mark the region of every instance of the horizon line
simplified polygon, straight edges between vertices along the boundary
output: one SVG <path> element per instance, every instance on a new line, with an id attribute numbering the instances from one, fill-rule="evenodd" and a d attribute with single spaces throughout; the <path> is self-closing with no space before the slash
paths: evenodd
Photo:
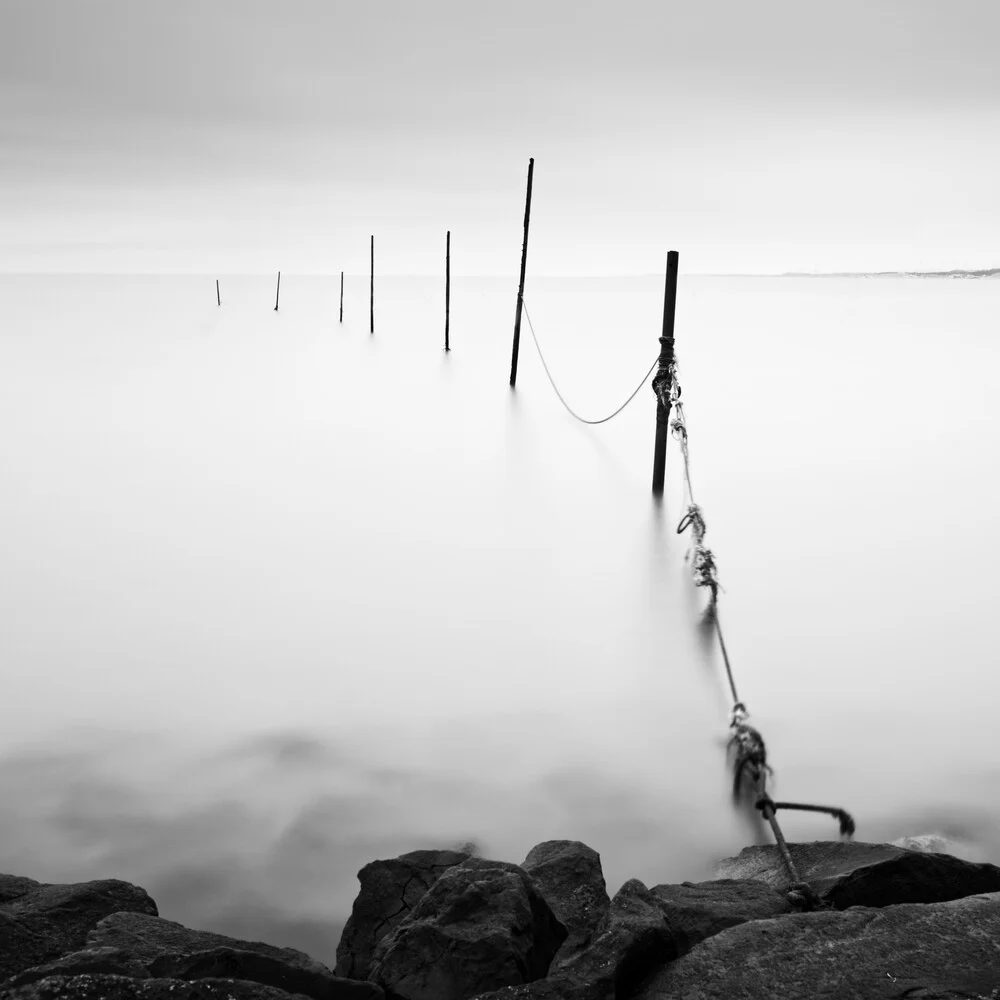
<path id="1" fill-rule="evenodd" d="M 909 269 L 854 271 L 717 272 L 713 271 L 680 272 L 689 277 L 735 278 L 790 277 L 853 277 L 894 276 L 1000 275 L 1000 267 L 987 268 L 955 268 L 944 270 L 923 270 Z M 269 278 L 275 276 L 279 270 L 263 271 L 254 270 L 227 272 L 165 270 L 159 271 L 128 271 L 71 269 L 63 270 L 9 270 L 0 268 L 0 277 L 184 277 L 213 279 L 254 277 Z M 634 272 L 621 274 L 547 274 L 543 273 L 529 276 L 538 279 L 603 279 L 663 278 L 663 272 Z M 342 273 L 347 277 L 370 278 L 371 272 L 308 270 L 281 270 L 281 274 L 296 277 L 338 277 Z M 376 272 L 374 277 L 440 279 L 443 275 L 438 272 Z M 452 278 L 489 279 L 516 279 L 516 273 L 490 273 L 456 274 L 452 272 Z"/>

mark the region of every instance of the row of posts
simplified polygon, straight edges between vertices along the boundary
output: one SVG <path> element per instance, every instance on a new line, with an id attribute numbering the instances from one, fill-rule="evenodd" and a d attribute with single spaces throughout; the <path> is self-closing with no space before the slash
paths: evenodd
<path id="1" fill-rule="evenodd" d="M 674 325 L 679 255 L 677 251 L 669 251 L 667 257 L 663 318 L 657 372 L 653 380 L 654 390 L 665 382 L 668 388 L 674 363 Z M 512 389 L 516 387 L 521 322 L 528 244 L 534 161 L 531 157 L 528 164 L 521 264 L 515 316 L 511 365 L 509 384 Z M 669 392 L 657 392 L 656 417 L 652 489 L 655 496 L 661 497 L 664 491 L 666 446 L 671 406 Z"/>
<path id="2" fill-rule="evenodd" d="M 446 256 L 445 327 L 445 350 L 450 352 L 450 230 L 446 235 Z M 372 235 L 370 245 L 370 333 L 375 334 L 374 290 L 374 235 Z M 340 282 L 339 322 L 343 322 L 344 271 L 340 271 Z M 279 312 L 281 271 L 277 271 L 276 296 L 274 310 Z M 216 279 L 217 305 L 221 307 L 221 297 L 219 279 Z"/>
<path id="3" fill-rule="evenodd" d="M 666 446 L 669 429 L 671 402 L 669 391 L 660 391 L 664 385 L 669 389 L 674 361 L 674 325 L 679 256 L 678 251 L 669 251 L 667 257 L 663 317 L 657 371 L 652 383 L 656 394 L 656 427 L 654 449 L 652 489 L 655 496 L 661 497 L 664 491 Z M 515 316 L 509 385 L 513 390 L 516 386 L 521 322 L 527 258 L 534 160 L 530 157 L 528 165 L 521 262 Z M 450 230 L 446 234 L 445 337 L 445 351 L 450 351 Z M 374 334 L 375 326 L 374 297 L 374 234 L 370 241 L 370 333 Z M 340 301 L 339 322 L 343 321 L 344 271 L 340 273 Z M 277 275 L 275 311 L 279 309 L 281 271 Z M 221 307 L 221 297 L 218 278 L 216 282 L 217 302 Z"/>

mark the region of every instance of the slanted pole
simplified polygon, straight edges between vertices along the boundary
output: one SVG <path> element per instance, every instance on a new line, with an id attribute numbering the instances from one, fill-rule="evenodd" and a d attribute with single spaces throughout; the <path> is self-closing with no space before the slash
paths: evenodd
<path id="1" fill-rule="evenodd" d="M 513 388 L 516 383 L 521 318 L 526 265 L 533 171 L 534 160 L 530 157 L 528 167 L 526 201 L 524 220 L 524 234 L 514 331 L 511 368 L 509 384 Z"/>
<path id="2" fill-rule="evenodd" d="M 450 319 L 450 231 L 448 231 L 446 237 L 446 268 L 445 323 L 445 351 L 450 351 L 449 333 Z"/>
<path id="3" fill-rule="evenodd" d="M 219 279 L 216 279 L 217 295 L 217 305 L 221 307 L 221 298 L 219 284 Z"/>
<path id="4" fill-rule="evenodd" d="M 370 333 L 374 334 L 374 234 L 371 237 L 371 273 L 370 296 Z"/>
<path id="5" fill-rule="evenodd" d="M 342 270 L 340 278 L 340 303 L 339 322 L 342 323 L 343 317 L 343 300 L 344 278 L 344 273 Z"/>
<path id="6" fill-rule="evenodd" d="M 280 286 L 280 269 L 277 276 L 276 300 L 275 304 L 274 311 L 278 311 L 279 306 Z"/>
<path id="7" fill-rule="evenodd" d="M 657 396 L 656 427 L 652 489 L 654 496 L 663 496 L 665 473 L 665 459 L 671 404 L 669 395 L 674 362 L 674 326 L 679 253 L 669 250 L 667 260 L 663 320 L 657 373 L 653 379 L 652 386 Z"/>

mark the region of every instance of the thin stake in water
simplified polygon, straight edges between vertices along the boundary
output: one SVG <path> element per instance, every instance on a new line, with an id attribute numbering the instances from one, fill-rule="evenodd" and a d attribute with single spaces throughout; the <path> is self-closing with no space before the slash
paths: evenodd
<path id="1" fill-rule="evenodd" d="M 446 237 L 446 287 L 445 310 L 445 351 L 450 351 L 449 335 L 450 317 L 450 231 L 448 231 Z"/>
<path id="2" fill-rule="evenodd" d="M 370 296 L 370 333 L 374 334 L 374 234 L 371 237 L 371 273 Z"/>
<path id="3" fill-rule="evenodd" d="M 340 282 L 340 305 L 339 322 L 342 323 L 343 319 L 343 301 L 344 279 L 344 273 L 345 272 L 341 271 Z"/>
<path id="4" fill-rule="evenodd" d="M 519 286 L 514 331 L 511 368 L 509 384 L 513 388 L 516 382 L 518 360 L 520 329 L 527 254 L 533 170 L 534 159 L 530 157 L 528 168 L 526 202 L 524 220 L 524 239 L 523 243 Z"/>
<path id="5" fill-rule="evenodd" d="M 277 277 L 276 300 L 275 304 L 274 311 L 278 311 L 279 306 L 280 284 L 280 277 L 281 273 L 279 269 Z"/>
<path id="6" fill-rule="evenodd" d="M 221 307 L 221 298 L 219 286 L 219 279 L 216 279 L 217 297 L 217 305 Z"/>

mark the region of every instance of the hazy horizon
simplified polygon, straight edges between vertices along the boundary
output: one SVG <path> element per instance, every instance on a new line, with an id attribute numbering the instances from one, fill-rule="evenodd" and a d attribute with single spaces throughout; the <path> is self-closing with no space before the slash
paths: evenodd
<path id="1" fill-rule="evenodd" d="M 961 0 L 946 7 L 926 0 L 810 6 L 783 0 L 750 7 L 728 0 L 700 5 L 633 0 L 613 7 L 556 0 L 540 5 L 514 0 L 498 11 L 451 0 L 367 5 L 300 0 L 279 6 L 256 0 L 135 5 L 119 0 L 83 5 L 0 0 L 0 210 L 0 272 L 198 273 L 367 272 L 369 233 L 375 233 L 377 273 L 435 274 L 450 230 L 455 275 L 517 275 L 527 161 L 536 158 L 528 276 L 659 274 L 667 249 L 678 249 L 687 274 L 973 269 L 997 258 L 1000 203 L 992 166 L 1000 157 L 1000 75 L 993 42 L 1000 30 L 1000 7 L 983 0 Z"/>

